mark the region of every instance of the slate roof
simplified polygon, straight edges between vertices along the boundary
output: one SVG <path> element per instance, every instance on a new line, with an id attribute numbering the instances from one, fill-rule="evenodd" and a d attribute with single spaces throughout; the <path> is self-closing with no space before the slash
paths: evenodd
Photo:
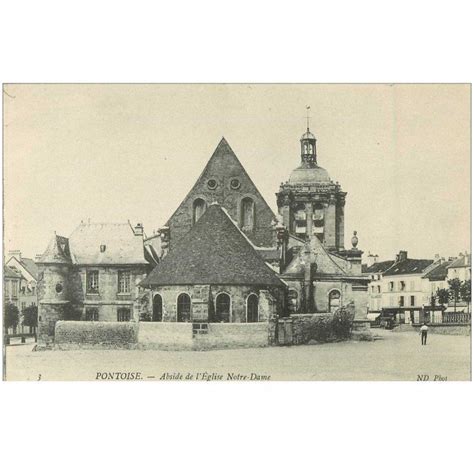
<path id="1" fill-rule="evenodd" d="M 454 262 L 451 261 L 447 261 L 443 262 L 425 275 L 424 274 L 423 278 L 427 278 L 431 281 L 441 280 L 445 280 L 447 276 L 448 272 L 447 268 Z"/>
<path id="2" fill-rule="evenodd" d="M 36 281 L 38 278 L 38 268 L 36 264 L 33 259 L 29 258 L 24 258 L 22 257 L 20 262 L 26 269 L 34 278 Z"/>
<path id="3" fill-rule="evenodd" d="M 6 265 L 4 265 L 4 278 L 12 278 L 21 279 L 21 275 L 19 274 L 14 270 Z"/>
<path id="4" fill-rule="evenodd" d="M 108 264 L 118 265 L 129 264 L 147 264 L 144 254 L 143 236 L 135 234 L 133 229 L 129 223 L 81 223 L 73 232 L 69 239 L 69 246 L 73 263 L 78 264 L 91 264 L 95 265 Z M 105 251 L 101 253 L 101 245 L 105 245 Z"/>
<path id="5" fill-rule="evenodd" d="M 464 255 L 451 262 L 451 265 L 449 265 L 449 268 L 455 268 L 470 267 L 471 265 L 471 254 L 467 254 L 469 255 Z"/>
<path id="6" fill-rule="evenodd" d="M 390 261 L 377 262 L 366 268 L 363 272 L 364 273 L 378 273 L 387 271 L 395 262 L 394 260 L 388 260 Z"/>
<path id="7" fill-rule="evenodd" d="M 177 243 L 141 284 L 145 287 L 165 285 L 198 284 L 255 285 L 262 286 L 284 286 L 284 284 L 260 257 L 258 253 L 248 239 L 239 229 L 226 212 L 217 204 L 211 204 L 204 214 L 189 232 L 181 239 Z"/>
<path id="8" fill-rule="evenodd" d="M 404 259 L 404 260 L 397 262 L 387 270 L 384 273 L 384 275 L 398 275 L 405 274 L 422 273 L 424 270 L 426 268 L 433 263 L 433 260 L 421 259 Z"/>
<path id="9" fill-rule="evenodd" d="M 50 241 L 46 250 L 43 254 L 39 260 L 39 263 L 58 264 L 68 264 L 72 263 L 70 254 L 69 249 L 69 243 L 67 238 L 54 234 L 53 238 Z"/>

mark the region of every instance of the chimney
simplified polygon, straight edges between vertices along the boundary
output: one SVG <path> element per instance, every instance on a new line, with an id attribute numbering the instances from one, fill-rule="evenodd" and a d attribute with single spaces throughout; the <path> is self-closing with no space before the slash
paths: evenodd
<path id="1" fill-rule="evenodd" d="M 137 223 L 135 227 L 134 228 L 134 234 L 137 236 L 143 236 L 143 225 L 141 223 Z"/>
<path id="2" fill-rule="evenodd" d="M 34 261 L 37 262 L 40 260 L 43 254 L 36 254 L 35 257 Z"/>
<path id="3" fill-rule="evenodd" d="M 9 251 L 9 257 L 16 257 L 20 262 L 21 260 L 21 251 L 19 250 L 11 250 L 13 251 Z"/>
<path id="4" fill-rule="evenodd" d="M 398 255 L 396 261 L 399 262 L 407 260 L 408 256 L 408 252 L 404 250 L 400 250 Z"/>
<path id="5" fill-rule="evenodd" d="M 440 255 L 439 254 L 435 254 L 434 259 L 436 261 L 440 260 Z"/>

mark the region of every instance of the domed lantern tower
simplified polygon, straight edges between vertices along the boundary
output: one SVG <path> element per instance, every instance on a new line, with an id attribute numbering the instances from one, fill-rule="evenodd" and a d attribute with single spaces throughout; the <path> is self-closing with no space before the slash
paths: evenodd
<path id="1" fill-rule="evenodd" d="M 301 138 L 301 163 L 291 174 L 288 181 L 281 184 L 277 197 L 277 201 L 279 212 L 283 218 L 283 223 L 291 234 L 303 240 L 309 240 L 312 235 L 316 235 L 328 251 L 344 251 L 344 210 L 346 193 L 342 191 L 341 187 L 338 183 L 334 183 L 325 169 L 318 165 L 316 147 L 316 137 L 308 128 Z"/>
<path id="2" fill-rule="evenodd" d="M 310 131 L 308 126 L 306 133 L 304 133 L 300 140 L 301 144 L 301 156 L 302 166 L 307 166 L 308 168 L 317 166 L 316 142 L 316 138 Z"/>

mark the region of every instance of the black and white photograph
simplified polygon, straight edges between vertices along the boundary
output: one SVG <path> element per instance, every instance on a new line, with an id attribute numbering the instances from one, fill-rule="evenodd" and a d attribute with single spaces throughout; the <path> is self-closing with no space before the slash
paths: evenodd
<path id="1" fill-rule="evenodd" d="M 470 191 L 470 85 L 438 84 L 279 84 L 4 84 L 5 202 L 4 330 L 5 380 L 266 381 L 278 380 L 369 381 L 470 381 L 471 315 Z"/>

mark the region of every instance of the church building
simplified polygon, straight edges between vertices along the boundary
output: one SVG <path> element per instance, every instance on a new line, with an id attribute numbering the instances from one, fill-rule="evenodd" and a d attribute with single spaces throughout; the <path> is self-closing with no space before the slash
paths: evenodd
<path id="1" fill-rule="evenodd" d="M 344 213 L 346 194 L 338 182 L 334 183 L 326 170 L 319 165 L 315 137 L 308 128 L 300 140 L 301 162 L 276 194 L 279 216 L 275 214 L 260 193 L 226 140 L 222 138 L 197 181 L 165 224 L 156 234 L 146 237 L 142 226 L 118 225 L 80 225 L 69 239 L 55 235 L 40 261 L 41 279 L 39 298 L 39 332 L 46 341 L 53 339 L 55 322 L 72 310 L 82 320 L 178 323 L 217 322 L 239 324 L 257 323 L 304 315 L 327 315 L 342 307 L 352 307 L 356 323 L 367 325 L 367 278 L 361 274 L 361 258 L 363 251 L 359 250 L 357 232 L 353 233 L 350 249 L 346 250 L 344 243 Z M 151 316 L 144 317 L 140 309 L 141 301 L 148 296 L 152 303 Z"/>

